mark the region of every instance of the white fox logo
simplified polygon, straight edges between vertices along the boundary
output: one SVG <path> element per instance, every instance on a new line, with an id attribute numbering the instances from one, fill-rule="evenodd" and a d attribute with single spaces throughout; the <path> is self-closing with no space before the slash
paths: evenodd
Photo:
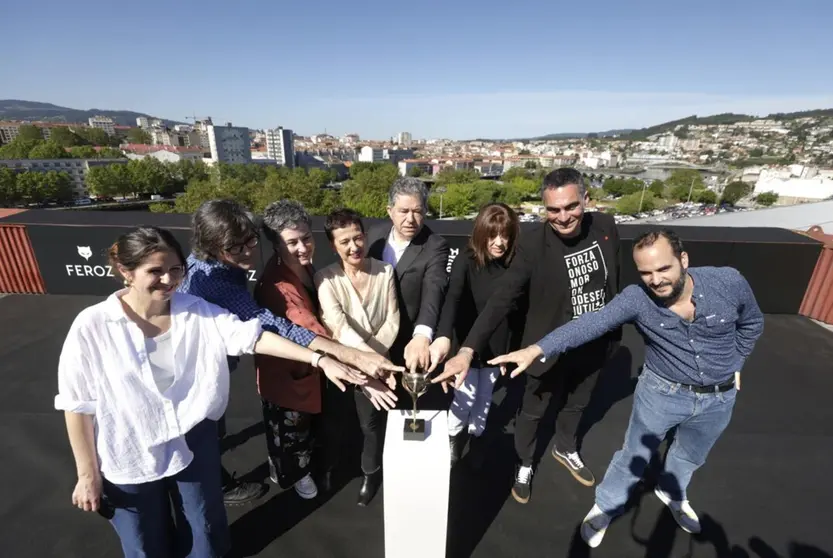
<path id="1" fill-rule="evenodd" d="M 88 246 L 77 246 L 77 250 L 79 255 L 88 261 L 92 254 L 91 248 Z"/>

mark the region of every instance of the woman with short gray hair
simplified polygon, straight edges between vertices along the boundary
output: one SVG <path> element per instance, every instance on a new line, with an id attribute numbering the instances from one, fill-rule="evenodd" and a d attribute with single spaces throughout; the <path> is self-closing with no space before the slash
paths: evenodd
<path id="1" fill-rule="evenodd" d="M 322 399 L 324 390 L 339 391 L 337 387 L 328 384 L 314 368 L 303 363 L 274 358 L 255 358 L 258 387 L 261 398 L 271 480 L 284 489 L 294 486 L 297 493 L 304 499 L 316 498 L 318 487 L 311 474 L 315 436 L 313 424 L 322 411 Z M 259 305 L 318 335 L 327 336 L 327 332 L 317 319 L 318 305 L 313 280 L 314 273 L 313 260 L 315 249 L 310 217 L 301 203 L 293 200 L 281 200 L 271 204 L 265 209 L 262 220 L 264 234 L 271 242 L 274 252 L 265 267 L 262 277 L 256 286 L 254 296 Z"/>

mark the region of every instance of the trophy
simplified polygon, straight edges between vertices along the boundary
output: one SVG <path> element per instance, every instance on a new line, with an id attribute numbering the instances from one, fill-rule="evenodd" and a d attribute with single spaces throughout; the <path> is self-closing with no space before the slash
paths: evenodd
<path id="1" fill-rule="evenodd" d="M 426 428 L 425 419 L 417 419 L 417 399 L 427 391 L 430 384 L 428 374 L 419 372 L 411 372 L 407 371 L 402 374 L 402 384 L 405 389 L 411 396 L 413 403 L 413 416 L 405 421 L 403 434 L 405 440 L 412 440 L 423 441 L 426 436 Z"/>

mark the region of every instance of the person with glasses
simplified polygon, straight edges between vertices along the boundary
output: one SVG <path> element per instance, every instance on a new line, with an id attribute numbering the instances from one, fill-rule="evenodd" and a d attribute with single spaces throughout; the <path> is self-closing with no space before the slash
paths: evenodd
<path id="1" fill-rule="evenodd" d="M 284 317 L 278 316 L 257 304 L 248 288 L 249 281 L 253 279 L 260 256 L 259 245 L 259 230 L 254 215 L 239 203 L 232 200 L 211 200 L 203 203 L 194 214 L 192 220 L 192 252 L 187 259 L 188 273 L 178 290 L 203 298 L 231 312 L 244 322 L 258 317 L 265 330 L 273 332 L 300 345 L 328 355 L 372 377 L 385 378 L 392 372 L 403 371 L 404 367 L 394 365 L 386 358 L 378 354 L 364 352 L 344 346 L 298 325 Z M 224 497 L 227 504 L 245 504 L 261 497 L 267 492 L 263 483 L 240 483 L 223 468 Z M 219 434 L 222 439 L 225 435 L 225 422 L 222 418 L 219 422 Z M 229 367 L 233 370 L 237 363 L 234 358 Z"/>

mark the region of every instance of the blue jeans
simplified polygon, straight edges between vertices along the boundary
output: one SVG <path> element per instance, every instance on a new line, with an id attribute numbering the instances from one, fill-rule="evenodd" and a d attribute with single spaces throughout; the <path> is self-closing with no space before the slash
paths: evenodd
<path id="1" fill-rule="evenodd" d="M 230 537 L 221 484 L 219 443 L 216 421 L 205 420 L 186 433 L 186 440 L 194 458 L 187 468 L 171 477 L 141 484 L 117 485 L 104 479 L 104 500 L 114 509 L 110 521 L 120 538 L 125 558 L 212 558 L 224 556 L 230 549 Z"/>
<path id="2" fill-rule="evenodd" d="M 686 489 L 694 472 L 703 465 L 709 452 L 730 421 L 736 397 L 736 388 L 720 393 L 695 393 L 676 383 L 672 383 L 644 367 L 635 390 L 632 412 L 623 447 L 615 453 L 603 479 L 596 489 L 596 505 L 609 516 L 616 516 L 623 511 L 632 488 L 640 481 L 648 463 L 669 430 L 677 428 L 673 441 L 666 455 L 664 469 L 658 480 L 658 486 L 676 501 L 687 499 Z"/>

